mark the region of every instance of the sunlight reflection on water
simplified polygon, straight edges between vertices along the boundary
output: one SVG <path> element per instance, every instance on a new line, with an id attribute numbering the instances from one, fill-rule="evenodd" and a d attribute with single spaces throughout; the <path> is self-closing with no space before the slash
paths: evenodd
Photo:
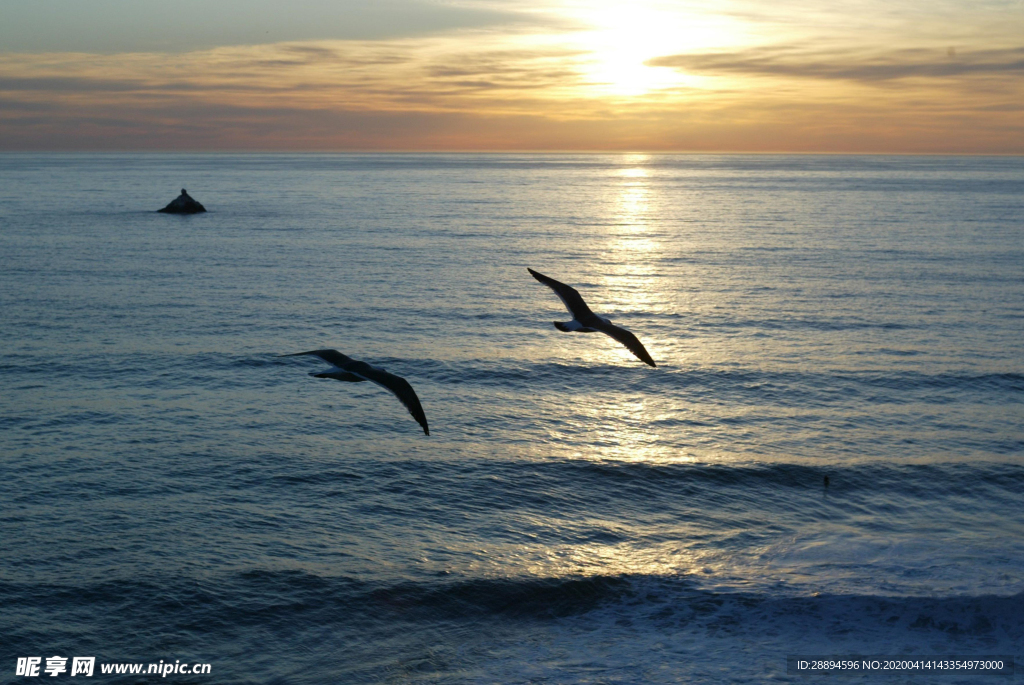
<path id="1" fill-rule="evenodd" d="M 881 606 L 905 602 L 904 627 L 932 607 L 912 599 L 941 592 L 1012 594 L 1023 586 L 1021 350 L 1024 168 L 1017 159 L 623 155 L 153 155 L 0 157 L 2 364 L 0 435 L 5 459 L 1 603 L 64 626 L 69 606 L 127 653 L 158 654 L 169 634 L 188 648 L 260 653 L 281 663 L 329 663 L 343 653 L 374 675 L 399 662 L 423 682 L 461 672 L 463 636 L 491 655 L 488 627 L 567 641 L 567 653 L 588 653 L 596 633 L 616 640 L 628 624 L 646 646 L 681 635 L 739 653 L 781 625 L 763 607 L 816 593 L 847 597 L 828 609 L 857 636 L 891 637 L 876 619 Z M 381 387 L 309 378 L 320 362 L 276 355 L 330 346 L 409 379 L 423 403 L 432 431 L 427 438 L 397 400 Z M 605 334 L 562 334 L 550 324 L 567 314 L 551 291 L 528 276 L 527 266 L 576 287 L 596 312 L 635 332 L 659 365 L 650 369 Z M 199 218 L 168 217 L 151 212 L 183 184 L 212 211 Z M 40 648 L 36 631 L 4 615 L 0 632 L 19 635 L 26 650 Z M 417 654 L 437 648 L 457 665 L 417 671 Z M 920 632 L 922 641 L 953 639 L 937 628 Z M 745 593 L 723 610 L 718 593 Z M 274 203 L 263 202 L 253 188 L 273 188 Z M 735 639 L 722 626 L 751 626 Z M 982 607 L 994 624 L 1012 619 Z M 209 613 L 228 606 L 237 621 Z"/>

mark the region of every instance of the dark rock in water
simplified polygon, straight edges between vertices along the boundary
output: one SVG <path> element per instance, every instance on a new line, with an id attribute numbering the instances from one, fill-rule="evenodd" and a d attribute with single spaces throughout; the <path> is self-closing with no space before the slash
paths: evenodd
<path id="1" fill-rule="evenodd" d="M 180 196 L 175 199 L 166 206 L 157 212 L 170 213 L 187 214 L 198 213 L 207 211 L 200 203 L 189 196 L 185 189 L 183 188 Z"/>

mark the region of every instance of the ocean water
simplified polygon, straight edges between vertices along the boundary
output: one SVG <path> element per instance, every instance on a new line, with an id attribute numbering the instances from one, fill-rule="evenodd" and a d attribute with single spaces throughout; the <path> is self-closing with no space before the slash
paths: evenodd
<path id="1" fill-rule="evenodd" d="M 1024 159 L 976 157 L 552 155 L 4 155 L 0 167 L 0 680 L 15 682 L 18 657 L 95 656 L 97 682 L 152 682 L 158 677 L 100 674 L 100 663 L 209 663 L 210 674 L 160 677 L 178 683 L 715 683 L 814 682 L 786 671 L 789 655 L 1010 655 L 1024 669 Z M 319 359 L 277 355 L 327 347 L 386 368 L 414 385 L 431 425 L 429 438 L 384 388 L 311 378 Z M 527 266 L 575 286 L 595 310 L 637 334 L 659 365 L 650 369 L 605 335 L 559 333 L 551 322 L 569 318 L 555 294 L 528 276 Z M 155 214 L 185 186 L 210 212 L 192 217 Z M 932 682 L 928 677 L 875 673 L 843 677 L 844 682 Z M 1007 681 L 961 673 L 934 677 L 942 683 Z"/>

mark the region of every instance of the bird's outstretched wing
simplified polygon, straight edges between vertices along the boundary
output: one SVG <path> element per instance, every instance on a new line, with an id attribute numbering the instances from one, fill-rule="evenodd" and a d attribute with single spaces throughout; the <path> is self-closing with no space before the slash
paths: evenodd
<path id="1" fill-rule="evenodd" d="M 279 356 L 284 357 L 308 355 L 316 356 L 329 363 L 337 367 L 342 368 L 347 364 L 354 362 L 355 360 L 333 349 L 323 349 L 319 350 L 288 354 Z"/>
<path id="2" fill-rule="evenodd" d="M 574 319 L 578 320 L 594 314 L 577 291 L 570 286 L 528 268 L 529 273 L 537 280 L 551 288 L 562 301 Z"/>
<path id="3" fill-rule="evenodd" d="M 610 336 L 625 346 L 639 359 L 652 367 L 656 367 L 656 364 L 643 345 L 635 335 L 625 329 L 599 319 L 594 323 L 588 322 L 587 325 Z"/>
<path id="4" fill-rule="evenodd" d="M 332 349 L 319 350 L 289 354 L 279 356 L 284 357 L 310 355 L 316 356 L 329 363 L 333 364 L 333 368 L 323 372 L 312 372 L 308 375 L 318 378 L 327 378 L 349 382 L 365 382 L 364 378 L 358 376 L 345 371 L 343 367 L 355 361 L 349 357 Z"/>
<path id="5" fill-rule="evenodd" d="M 346 366 L 345 370 L 355 375 L 382 386 L 394 394 L 403 404 L 412 416 L 422 427 L 425 434 L 429 435 L 428 423 L 418 397 L 410 384 L 403 378 L 360 361 L 355 361 Z"/>
<path id="6" fill-rule="evenodd" d="M 422 426 L 425 434 L 429 436 L 429 430 L 425 414 L 415 392 L 409 383 L 404 379 L 361 361 L 355 360 L 333 349 L 318 350 L 282 355 L 282 357 L 312 355 L 334 365 L 338 369 L 318 374 L 310 374 L 316 377 L 358 382 L 365 380 L 373 382 L 392 392 L 403 404 L 416 421 Z"/>

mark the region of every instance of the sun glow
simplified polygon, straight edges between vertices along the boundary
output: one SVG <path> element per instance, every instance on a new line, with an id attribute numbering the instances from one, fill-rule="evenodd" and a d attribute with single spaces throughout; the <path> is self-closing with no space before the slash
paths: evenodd
<path id="1" fill-rule="evenodd" d="M 669 68 L 646 66 L 646 62 L 655 57 L 696 50 L 734 42 L 734 35 L 721 18 L 663 10 L 634 3 L 606 3 L 593 6 L 585 12 L 583 18 L 595 28 L 585 34 L 582 41 L 594 56 L 586 75 L 594 87 L 609 95 L 626 96 L 640 96 L 653 91 L 675 87 L 697 87 L 704 79 Z"/>

